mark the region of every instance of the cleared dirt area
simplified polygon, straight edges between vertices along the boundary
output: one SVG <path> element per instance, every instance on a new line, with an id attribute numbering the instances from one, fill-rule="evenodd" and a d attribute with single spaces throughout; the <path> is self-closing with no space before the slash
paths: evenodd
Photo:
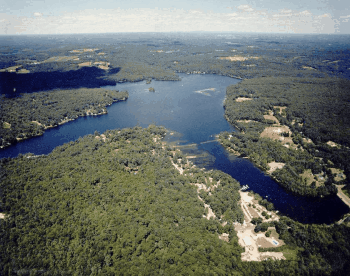
<path id="1" fill-rule="evenodd" d="M 85 48 L 83 49 L 76 49 L 69 52 L 74 53 L 78 53 L 80 54 L 86 52 L 93 52 L 99 49 L 97 48 L 92 49 L 94 48 Z"/>
<path id="2" fill-rule="evenodd" d="M 279 114 L 282 114 L 282 111 L 286 109 L 288 107 L 284 106 L 273 106 L 275 109 L 279 109 Z"/>
<path id="3" fill-rule="evenodd" d="M 218 58 L 222 60 L 237 61 L 243 61 L 251 59 L 258 59 L 261 57 L 252 57 L 236 56 L 230 56 L 228 57 L 220 57 Z"/>
<path id="4" fill-rule="evenodd" d="M 258 213 L 254 210 L 254 208 L 248 206 L 248 211 L 253 218 L 259 218 L 260 217 Z"/>
<path id="5" fill-rule="evenodd" d="M 262 218 L 262 222 L 276 221 L 280 219 L 275 212 L 268 211 L 265 207 L 261 206 L 253 196 L 246 192 L 240 191 L 241 199 L 239 203 L 244 214 L 244 220 L 243 225 L 237 222 L 233 223 L 236 230 L 240 245 L 245 248 L 245 252 L 241 254 L 242 261 L 261 261 L 270 258 L 278 260 L 285 259 L 282 252 L 259 252 L 259 247 L 265 248 L 283 246 L 283 241 L 278 239 L 278 235 L 274 227 L 269 227 L 268 231 L 271 231 L 271 237 L 265 237 L 265 233 L 255 233 L 254 228 L 256 227 L 251 222 L 252 218 Z M 220 181 L 209 187 L 206 184 L 214 182 L 212 178 L 206 176 L 205 183 L 193 183 L 191 184 L 197 187 L 198 197 L 204 204 L 205 211 L 206 215 L 202 215 L 207 219 L 216 219 L 216 216 L 210 205 L 206 204 L 203 199 L 199 196 L 199 192 L 203 189 L 207 192 L 213 191 L 220 185 Z M 172 164 L 180 174 L 186 175 L 187 165 L 191 164 L 187 161 L 186 165 L 184 165 L 180 162 L 177 164 L 171 159 Z M 217 236 L 218 238 L 227 242 L 229 241 L 229 233 L 223 233 Z M 270 216 L 267 220 L 262 214 L 262 212 L 267 212 L 265 213 Z M 222 225 L 226 225 L 227 221 L 222 221 Z"/>
<path id="6" fill-rule="evenodd" d="M 271 162 L 267 164 L 270 168 L 268 171 L 269 174 L 273 173 L 276 169 L 282 169 L 284 167 L 285 163 Z"/>
<path id="7" fill-rule="evenodd" d="M 93 64 L 90 62 L 86 62 L 78 64 L 79 67 L 90 66 Z"/>
<path id="8" fill-rule="evenodd" d="M 106 62 L 102 62 L 100 61 L 98 62 L 94 62 L 94 65 L 97 65 L 97 67 L 104 70 L 108 70 L 109 68 L 110 63 Z"/>
<path id="9" fill-rule="evenodd" d="M 316 176 L 312 173 L 311 169 L 307 169 L 301 174 L 298 175 L 302 178 L 302 179 L 306 185 L 311 185 L 313 181 L 314 182 L 316 183 L 316 187 L 318 187 L 322 185 L 325 181 L 323 178 L 323 180 L 319 180 L 314 177 Z"/>
<path id="10" fill-rule="evenodd" d="M 25 74 L 30 73 L 30 71 L 24 68 L 22 68 L 20 67 L 24 66 L 22 65 L 16 65 L 18 66 L 7 67 L 9 68 L 0 69 L 0 72 L 8 72 L 20 74 Z M 20 68 L 21 68 L 22 69 L 18 69 Z"/>
<path id="11" fill-rule="evenodd" d="M 263 218 L 263 222 L 266 222 L 279 219 L 276 213 L 267 211 L 266 208 L 258 204 L 254 197 L 245 192 L 240 191 L 241 199 L 240 203 L 244 214 L 244 220 L 243 224 L 236 223 L 234 224 L 237 235 L 239 239 L 239 244 L 245 248 L 245 252 L 241 254 L 242 261 L 260 261 L 264 260 L 269 257 L 273 259 L 285 259 L 282 252 L 259 252 L 259 247 L 264 248 L 277 247 L 283 245 L 284 243 L 282 240 L 278 239 L 277 234 L 273 226 L 268 229 L 275 234 L 269 237 L 265 237 L 265 233 L 255 233 L 254 228 L 256 227 L 250 222 L 253 217 L 259 217 Z M 260 214 L 264 211 L 273 217 L 267 219 Z M 255 206 L 254 209 L 250 206 Z M 277 245 L 273 243 L 277 243 Z"/>
<path id="12" fill-rule="evenodd" d="M 336 168 L 330 168 L 330 169 L 332 173 L 333 174 L 335 175 L 334 180 L 337 182 L 343 180 L 347 179 L 346 178 L 346 175 L 344 174 L 344 170 L 343 170 Z"/>
<path id="13" fill-rule="evenodd" d="M 248 101 L 252 100 L 252 98 L 240 97 L 239 97 L 234 100 L 237 102 L 241 102 Z"/>
<path id="14" fill-rule="evenodd" d="M 271 115 L 263 115 L 264 119 L 268 120 L 272 120 L 273 121 L 278 125 L 280 125 L 280 124 L 278 120 L 275 116 Z"/>
<path id="15" fill-rule="evenodd" d="M 317 70 L 315 68 L 308 66 L 302 66 L 303 69 L 312 70 Z"/>
<path id="16" fill-rule="evenodd" d="M 340 145 L 332 141 L 327 141 L 329 142 L 325 143 L 331 147 L 335 147 L 340 148 Z"/>
<path id="17" fill-rule="evenodd" d="M 288 126 L 281 125 L 283 126 L 279 126 L 267 127 L 260 135 L 260 137 L 264 137 L 269 138 L 275 140 L 283 141 L 292 143 L 294 144 L 291 138 L 282 136 L 282 133 L 288 133 L 290 136 L 292 133 Z"/>
<path id="18" fill-rule="evenodd" d="M 250 120 L 238 120 L 235 122 L 241 123 L 245 123 L 256 122 L 258 121 Z"/>
<path id="19" fill-rule="evenodd" d="M 5 214 L 1 213 L 0 214 L 0 219 L 4 219 L 5 218 Z"/>
<path id="20" fill-rule="evenodd" d="M 219 234 L 219 239 L 223 240 L 227 242 L 229 242 L 229 235 L 230 234 L 224 233 L 220 235 Z"/>

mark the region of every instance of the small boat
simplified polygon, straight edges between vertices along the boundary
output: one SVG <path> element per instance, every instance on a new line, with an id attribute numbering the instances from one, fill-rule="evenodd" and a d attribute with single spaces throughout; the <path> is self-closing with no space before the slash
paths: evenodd
<path id="1" fill-rule="evenodd" d="M 243 191 L 247 190 L 248 188 L 249 190 L 249 186 L 248 185 L 244 185 L 241 189 Z"/>

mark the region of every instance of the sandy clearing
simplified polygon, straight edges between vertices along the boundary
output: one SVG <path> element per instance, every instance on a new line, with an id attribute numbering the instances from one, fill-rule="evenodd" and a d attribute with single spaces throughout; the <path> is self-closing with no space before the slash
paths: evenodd
<path id="1" fill-rule="evenodd" d="M 303 142 L 311 144 L 313 144 L 313 141 L 309 138 L 307 138 L 307 139 L 303 137 L 303 139 L 302 137 Z"/>
<path id="2" fill-rule="evenodd" d="M 97 61 L 98 62 L 94 62 L 93 65 L 97 65 L 97 67 L 104 70 L 108 70 L 109 68 L 110 63 L 109 62 L 105 62 Z"/>
<path id="3" fill-rule="evenodd" d="M 284 167 L 285 163 L 275 162 L 271 162 L 267 164 L 270 168 L 268 171 L 269 174 L 273 173 L 276 169 L 282 169 Z"/>
<path id="4" fill-rule="evenodd" d="M 252 98 L 243 97 L 239 97 L 234 100 L 237 102 L 241 102 L 253 100 Z"/>
<path id="5" fill-rule="evenodd" d="M 222 60 L 237 61 L 243 61 L 251 59 L 258 59 L 261 57 L 251 57 L 235 56 L 229 56 L 227 57 L 220 57 L 218 58 Z"/>
<path id="6" fill-rule="evenodd" d="M 176 164 L 171 160 L 172 163 L 174 167 L 178 170 L 181 175 L 182 175 L 184 170 L 182 169 L 184 168 L 182 168 Z"/>
<path id="7" fill-rule="evenodd" d="M 4 213 L 0 213 L 0 219 L 4 219 L 5 218 L 5 214 Z"/>
<path id="8" fill-rule="evenodd" d="M 204 204 L 205 208 L 208 209 L 208 214 L 207 212 L 206 218 L 207 220 L 211 220 L 209 219 L 211 218 L 215 219 L 216 217 L 215 213 L 213 212 L 210 206 L 211 205 L 209 205 L 205 203 Z M 201 199 L 199 196 L 198 197 Z"/>
<path id="9" fill-rule="evenodd" d="M 265 248 L 267 248 L 276 247 L 273 244 L 264 237 L 259 237 L 258 236 L 257 241 L 258 246 Z"/>
<path id="10" fill-rule="evenodd" d="M 86 52 L 93 52 L 100 49 L 96 48 L 85 48 L 83 49 L 76 49 L 69 52 L 72 53 L 81 53 L 79 54 Z"/>
<path id="11" fill-rule="evenodd" d="M 288 107 L 284 106 L 273 106 L 275 109 L 279 109 L 279 114 L 282 114 L 282 111 L 286 109 Z"/>
<path id="12" fill-rule="evenodd" d="M 3 129 L 10 129 L 11 128 L 11 124 L 7 122 L 3 122 L 3 127 L 2 125 Z"/>
<path id="13" fill-rule="evenodd" d="M 229 234 L 225 233 L 221 233 L 223 234 L 219 235 L 219 239 L 223 240 L 227 242 L 229 242 Z"/>
<path id="14" fill-rule="evenodd" d="M 235 122 L 242 123 L 247 123 L 252 122 L 256 122 L 258 121 L 250 120 L 238 120 Z"/>
<path id="15" fill-rule="evenodd" d="M 284 257 L 282 252 L 264 252 L 260 253 L 260 256 L 261 260 L 265 260 L 269 258 L 272 258 L 274 260 L 286 260 L 286 258 Z"/>
<path id="16" fill-rule="evenodd" d="M 278 125 L 280 125 L 280 124 L 278 120 L 275 116 L 271 115 L 263 115 L 264 119 L 268 120 L 272 120 L 273 121 Z"/>
<path id="17" fill-rule="evenodd" d="M 254 208 L 248 206 L 247 208 L 250 214 L 253 218 L 259 218 L 260 216 L 254 209 Z"/>
<path id="18" fill-rule="evenodd" d="M 340 145 L 332 141 L 327 141 L 329 142 L 325 143 L 331 147 L 336 147 L 340 148 Z"/>
<path id="19" fill-rule="evenodd" d="M 330 168 L 330 169 L 332 173 L 332 174 L 336 174 L 335 178 L 334 179 L 335 181 L 339 181 L 344 180 L 346 179 L 346 175 L 344 174 L 344 170 L 343 170 L 336 168 Z"/>
<path id="20" fill-rule="evenodd" d="M 0 72 L 16 72 L 17 69 L 22 67 L 22 65 L 16 65 L 18 66 L 13 66 L 6 68 L 0 70 Z"/>
<path id="21" fill-rule="evenodd" d="M 254 231 L 255 225 L 249 222 L 255 216 L 251 213 L 256 213 L 259 217 L 263 218 L 263 222 L 275 220 L 276 222 L 279 218 L 276 213 L 267 211 L 266 208 L 258 204 L 254 197 L 250 195 L 246 192 L 240 191 L 241 199 L 240 204 L 244 214 L 244 220 L 243 224 L 235 223 L 234 225 L 239 241 L 240 245 L 245 248 L 245 252 L 241 254 L 242 261 L 260 261 L 266 259 L 267 257 L 271 257 L 275 259 L 284 259 L 283 252 L 259 252 L 258 247 L 268 248 L 269 247 L 276 247 L 272 241 L 275 240 L 279 243 L 278 246 L 280 246 L 285 243 L 281 240 L 274 237 L 265 237 L 265 233 L 255 233 Z M 263 210 L 272 216 L 269 220 L 266 219 L 260 215 Z M 254 209 L 250 207 L 249 208 L 249 204 L 253 205 L 253 204 L 257 207 Z M 275 231 L 274 227 L 270 227 L 269 230 Z"/>
<path id="22" fill-rule="evenodd" d="M 308 66 L 302 66 L 303 69 L 312 70 L 317 70 L 315 68 Z"/>
<path id="23" fill-rule="evenodd" d="M 36 121 L 31 121 L 31 122 L 36 124 L 40 126 L 42 126 L 42 124 L 40 122 Z"/>
<path id="24" fill-rule="evenodd" d="M 306 185 L 310 185 L 313 183 L 311 182 L 316 182 L 316 187 L 322 186 L 320 185 L 325 182 L 325 180 L 321 181 L 315 179 L 315 175 L 312 173 L 311 169 L 307 169 L 301 174 L 299 174 L 299 175 Z"/>
<path id="25" fill-rule="evenodd" d="M 85 66 L 91 66 L 92 63 L 90 62 L 86 62 L 78 64 L 78 66 L 82 67 Z"/>
<path id="26" fill-rule="evenodd" d="M 282 133 L 289 133 L 290 136 L 292 133 L 289 128 L 288 126 L 280 125 L 282 126 L 278 126 L 266 127 L 262 133 L 261 132 L 260 137 L 270 138 L 270 139 L 282 141 L 285 143 L 289 143 L 293 146 L 296 147 L 291 137 L 286 137 L 282 136 Z"/>

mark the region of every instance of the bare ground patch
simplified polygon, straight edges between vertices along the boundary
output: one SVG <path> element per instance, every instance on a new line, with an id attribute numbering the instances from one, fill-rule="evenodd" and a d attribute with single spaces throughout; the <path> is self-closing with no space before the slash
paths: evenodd
<path id="1" fill-rule="evenodd" d="M 279 114 L 282 114 L 283 110 L 284 110 L 288 107 L 284 106 L 272 106 L 276 109 L 279 109 Z"/>
<path id="2" fill-rule="evenodd" d="M 307 185 L 311 185 L 312 182 L 315 182 L 317 187 L 321 186 L 322 183 L 324 183 L 324 181 L 320 181 L 315 179 L 315 175 L 312 173 L 311 169 L 307 169 L 301 174 L 298 175 L 302 178 L 302 181 Z"/>
<path id="3" fill-rule="evenodd" d="M 227 57 L 220 57 L 218 58 L 222 60 L 237 61 L 245 61 L 251 59 L 258 59 L 261 57 L 252 57 L 236 56 L 229 56 Z"/>
<path id="4" fill-rule="evenodd" d="M 84 62 L 77 65 L 80 67 L 89 66 L 93 65 L 92 64 L 91 62 Z"/>
<path id="5" fill-rule="evenodd" d="M 312 70 L 317 70 L 315 68 L 308 66 L 302 66 L 303 69 Z"/>
<path id="6" fill-rule="evenodd" d="M 272 120 L 273 121 L 278 125 L 280 125 L 280 124 L 278 120 L 275 116 L 271 115 L 263 115 L 264 119 L 268 120 Z"/>
<path id="7" fill-rule="evenodd" d="M 243 97 L 239 97 L 235 99 L 236 102 L 240 102 L 249 101 L 253 99 L 251 98 Z"/>
<path id="8" fill-rule="evenodd" d="M 284 243 L 282 240 L 278 239 L 278 235 L 274 227 L 268 227 L 271 232 L 271 237 L 265 237 L 265 233 L 255 233 L 254 229 L 255 225 L 251 224 L 250 221 L 257 213 L 259 217 L 262 217 L 264 222 L 275 220 L 279 220 L 279 218 L 275 212 L 268 212 L 265 207 L 259 205 L 256 199 L 251 195 L 245 192 L 240 191 L 241 199 L 240 203 L 244 214 L 244 224 L 235 223 L 234 225 L 236 230 L 240 245 L 245 248 L 245 252 L 241 254 L 242 261 L 261 261 L 269 257 L 273 259 L 285 259 L 282 252 L 259 252 L 258 247 L 275 247 L 283 245 Z M 269 219 L 263 218 L 259 213 L 263 211 L 268 213 L 273 217 Z M 255 210 L 248 205 L 254 205 L 256 206 Z M 274 240 L 278 242 L 278 245 L 273 244 Z"/>
<path id="9" fill-rule="evenodd" d="M 339 148 L 342 147 L 338 144 L 332 141 L 327 141 L 329 142 L 325 143 L 331 147 L 335 147 Z"/>
<path id="10" fill-rule="evenodd" d="M 23 66 L 21 65 L 16 65 L 18 66 L 13 66 L 6 68 L 0 70 L 0 72 L 16 72 L 18 68 L 20 68 Z"/>
<path id="11" fill-rule="evenodd" d="M 219 239 L 223 240 L 227 242 L 229 242 L 229 235 L 230 234 L 224 233 L 220 235 L 219 234 Z"/>
<path id="12" fill-rule="evenodd" d="M 297 147 L 297 145 L 295 145 L 291 137 L 290 137 L 292 133 L 289 128 L 290 127 L 283 125 L 279 125 L 281 126 L 274 126 L 265 128 L 263 132 L 260 135 L 260 137 L 263 137 L 268 138 L 273 140 L 277 140 L 281 142 L 287 147 L 291 146 L 291 147 L 296 149 Z M 287 137 L 283 136 L 283 133 L 288 133 L 289 137 Z"/>
<path id="13" fill-rule="evenodd" d="M 258 213 L 254 210 L 254 208 L 248 206 L 248 210 L 252 217 L 255 218 L 259 218 L 260 217 Z"/>
<path id="14" fill-rule="evenodd" d="M 332 173 L 333 174 L 335 175 L 334 179 L 336 182 L 341 181 L 346 179 L 346 175 L 344 174 L 344 170 L 343 170 L 336 168 L 330 168 L 330 169 Z"/>
<path id="15" fill-rule="evenodd" d="M 274 162 L 270 162 L 269 164 L 268 162 L 268 165 L 270 168 L 268 172 L 269 174 L 273 173 L 276 169 L 282 169 L 284 167 L 285 163 Z"/>

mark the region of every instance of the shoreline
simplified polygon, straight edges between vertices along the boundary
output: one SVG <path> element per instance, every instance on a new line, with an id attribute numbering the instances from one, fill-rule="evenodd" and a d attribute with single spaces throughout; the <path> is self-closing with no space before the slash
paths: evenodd
<path id="1" fill-rule="evenodd" d="M 342 190 L 342 188 L 346 185 L 337 185 L 338 193 L 337 191 L 337 195 L 350 209 L 350 199 Z"/>
<path id="2" fill-rule="evenodd" d="M 241 155 L 239 152 L 230 148 L 226 148 L 221 142 L 221 141 L 217 136 L 217 141 L 219 142 L 221 146 L 223 146 L 225 150 L 229 152 L 230 154 L 234 154 L 237 157 L 243 158 L 248 160 L 253 163 L 254 166 L 260 170 L 266 175 L 268 176 L 273 180 L 281 187 L 289 193 L 291 192 L 287 190 L 277 181 L 276 177 L 275 177 L 263 168 L 255 163 L 249 156 L 244 157 L 240 157 Z M 335 195 L 350 208 L 350 199 L 347 195 L 342 192 L 341 188 L 345 186 L 344 185 L 338 186 L 340 185 L 332 184 L 335 185 L 337 187 L 338 191 Z M 315 197 L 318 198 L 323 198 L 323 196 L 319 197 Z M 349 213 L 346 214 L 350 214 L 350 211 Z M 300 196 L 302 195 L 297 195 Z"/>
<path id="3" fill-rule="evenodd" d="M 16 144 L 19 142 L 35 137 L 38 137 L 43 135 L 47 129 L 55 128 L 69 122 L 74 121 L 79 118 L 81 117 L 94 116 L 98 116 L 108 114 L 107 107 L 113 105 L 111 104 L 116 103 L 121 101 L 125 101 L 129 98 L 124 97 L 124 98 L 112 102 L 112 103 L 105 106 L 106 109 L 103 112 L 99 113 L 92 113 L 91 111 L 87 111 L 82 115 L 78 115 L 74 118 L 70 119 L 64 119 L 56 125 L 47 125 L 49 126 L 44 125 L 37 121 L 35 121 L 33 122 L 39 125 L 44 127 L 42 133 L 39 133 L 39 134 L 27 137 L 19 138 L 21 137 L 16 137 L 17 142 L 16 143 L 8 144 L 4 146 L 0 146 L 0 151 Z"/>

